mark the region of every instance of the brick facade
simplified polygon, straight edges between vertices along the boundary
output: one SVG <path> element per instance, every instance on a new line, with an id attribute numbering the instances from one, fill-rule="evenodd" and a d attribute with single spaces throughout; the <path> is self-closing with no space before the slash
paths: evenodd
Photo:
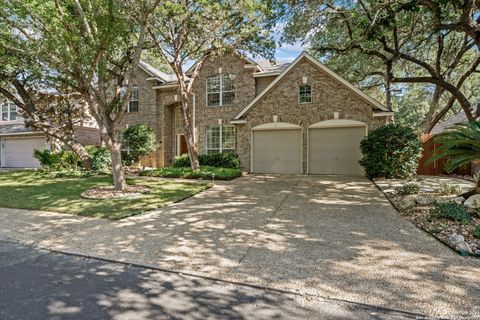
<path id="1" fill-rule="evenodd" d="M 273 122 L 274 114 L 278 117 L 278 122 L 286 122 L 299 125 L 303 128 L 303 165 L 305 173 L 307 154 L 306 141 L 307 129 L 309 125 L 334 118 L 334 112 L 338 112 L 340 119 L 354 120 L 366 123 L 369 130 L 390 121 L 390 117 L 373 117 L 373 106 L 339 81 L 322 70 L 308 59 L 303 58 L 268 92 L 243 116 L 247 123 L 236 125 L 236 151 L 240 158 L 242 168 L 249 171 L 251 152 L 251 129 L 259 125 Z M 206 153 L 206 131 L 208 126 L 218 125 L 220 118 L 223 125 L 227 124 L 273 81 L 277 76 L 254 77 L 254 73 L 258 71 L 253 63 L 235 54 L 210 59 L 205 61 L 194 84 L 192 102 L 195 101 L 195 138 L 200 154 Z M 144 71 L 139 69 L 135 83 L 140 87 L 139 98 L 139 112 L 126 114 L 122 125 L 141 123 L 147 124 L 155 130 L 159 144 L 157 152 L 146 158 L 142 164 L 160 167 L 172 165 L 172 158 L 176 155 L 177 135 L 183 133 L 183 129 L 175 126 L 175 111 L 180 105 L 179 89 L 169 86 L 153 88 L 159 83 L 146 79 L 150 76 Z M 232 104 L 224 106 L 207 106 L 206 88 L 207 78 L 218 73 L 235 75 L 235 98 Z M 305 77 L 312 90 L 312 103 L 299 103 L 298 90 Z"/>
<path id="2" fill-rule="evenodd" d="M 374 120 L 372 106 L 344 85 L 321 70 L 306 58 L 305 58 L 292 69 L 267 93 L 253 106 L 246 116 L 246 124 L 237 125 L 237 149 L 243 169 L 249 171 L 251 155 L 251 141 L 252 127 L 273 122 L 274 114 L 278 117 L 277 121 L 300 125 L 303 129 L 303 173 L 306 173 L 307 161 L 307 127 L 321 121 L 334 119 L 334 112 L 338 112 L 340 119 L 354 120 L 366 123 L 369 129 L 379 126 L 382 120 Z M 303 77 L 306 77 L 306 83 L 312 87 L 312 103 L 299 103 L 299 86 L 303 84 Z"/>

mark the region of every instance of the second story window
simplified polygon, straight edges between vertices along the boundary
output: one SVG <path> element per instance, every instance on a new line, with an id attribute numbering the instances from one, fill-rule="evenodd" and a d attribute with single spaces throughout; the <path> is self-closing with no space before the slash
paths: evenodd
<path id="1" fill-rule="evenodd" d="M 127 110 L 128 113 L 134 112 L 138 112 L 139 108 L 139 90 L 138 86 L 134 86 L 131 90 L 133 90 L 131 92 L 130 99 Z"/>
<path id="2" fill-rule="evenodd" d="M 11 121 L 16 121 L 17 119 L 17 108 L 15 104 L 11 102 L 7 102 L 2 105 L 1 112 L 2 113 L 1 118 L 2 122 Z"/>
<path id="3" fill-rule="evenodd" d="M 231 74 L 219 74 L 207 78 L 207 106 L 221 106 L 228 105 L 233 103 L 235 99 L 235 76 Z"/>
<path id="4" fill-rule="evenodd" d="M 312 102 L 312 97 L 311 86 L 309 85 L 301 85 L 299 88 L 299 102 L 302 103 L 307 103 Z"/>

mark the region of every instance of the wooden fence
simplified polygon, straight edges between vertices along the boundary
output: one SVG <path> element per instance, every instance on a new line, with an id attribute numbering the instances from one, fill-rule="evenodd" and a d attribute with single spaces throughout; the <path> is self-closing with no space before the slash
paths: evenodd
<path id="1" fill-rule="evenodd" d="M 427 163 L 430 158 L 435 154 L 438 144 L 433 143 L 433 134 L 422 134 L 421 139 L 423 149 L 422 156 L 420 159 L 419 164 L 417 171 L 417 174 L 422 175 L 441 175 L 446 173 L 444 170 L 446 159 L 441 159 L 431 162 Z M 464 175 L 471 175 L 471 164 L 469 164 L 459 168 L 454 171 L 455 174 Z"/>

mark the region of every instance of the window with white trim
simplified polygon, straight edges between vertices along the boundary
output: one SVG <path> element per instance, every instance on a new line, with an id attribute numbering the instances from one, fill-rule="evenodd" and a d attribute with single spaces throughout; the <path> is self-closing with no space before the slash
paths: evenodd
<path id="1" fill-rule="evenodd" d="M 206 146 L 207 154 L 221 153 L 230 152 L 235 152 L 235 126 L 231 125 L 226 125 L 224 126 L 211 126 L 207 127 L 207 144 Z"/>
<path id="2" fill-rule="evenodd" d="M 176 129 L 180 129 L 184 128 L 183 119 L 183 114 L 181 109 L 180 107 L 175 109 L 175 127 Z"/>
<path id="3" fill-rule="evenodd" d="M 302 103 L 307 103 L 312 102 L 312 98 L 311 87 L 310 85 L 301 85 L 299 88 L 299 102 Z"/>
<path id="4" fill-rule="evenodd" d="M 138 86 L 134 86 L 133 88 L 132 86 L 131 92 L 130 99 L 127 110 L 128 113 L 134 112 L 138 112 L 139 108 L 139 88 Z"/>
<path id="5" fill-rule="evenodd" d="M 3 104 L 1 108 L 1 120 L 2 122 L 15 121 L 17 120 L 17 106 L 12 102 L 7 102 Z"/>
<path id="6" fill-rule="evenodd" d="M 221 106 L 228 105 L 233 103 L 235 99 L 235 75 L 229 74 L 219 74 L 207 78 L 206 90 L 207 96 L 207 106 Z"/>

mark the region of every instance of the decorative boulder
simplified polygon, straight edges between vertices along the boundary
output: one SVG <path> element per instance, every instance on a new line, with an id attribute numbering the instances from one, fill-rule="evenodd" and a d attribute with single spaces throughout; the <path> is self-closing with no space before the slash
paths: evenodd
<path id="1" fill-rule="evenodd" d="M 460 204 L 464 203 L 465 199 L 464 197 L 460 196 L 459 197 L 451 198 L 450 201 L 451 202 L 458 204 Z"/>
<path id="2" fill-rule="evenodd" d="M 448 238 L 448 240 L 454 247 L 457 250 L 463 255 L 467 255 L 472 252 L 472 250 L 467 242 L 466 243 L 464 237 L 458 234 L 451 234 Z"/>
<path id="3" fill-rule="evenodd" d="M 480 194 L 475 194 L 477 195 L 473 195 L 470 197 L 463 203 L 466 207 L 474 209 L 479 208 L 480 208 Z"/>

